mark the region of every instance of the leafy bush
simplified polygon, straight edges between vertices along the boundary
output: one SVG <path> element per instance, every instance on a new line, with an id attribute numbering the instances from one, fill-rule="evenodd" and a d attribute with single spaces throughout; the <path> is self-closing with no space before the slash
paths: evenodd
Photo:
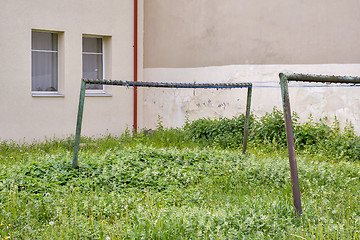
<path id="1" fill-rule="evenodd" d="M 245 115 L 241 114 L 230 119 L 221 117 L 216 119 L 205 118 L 196 120 L 192 122 L 187 121 L 184 126 L 184 131 L 186 132 L 190 139 L 196 142 L 212 146 L 216 146 L 222 148 L 237 148 L 242 145 L 245 120 Z M 286 141 L 284 122 L 284 118 L 282 112 L 274 108 L 272 113 L 265 113 L 265 116 L 258 118 L 252 114 L 250 116 L 249 140 L 258 143 L 271 142 L 275 142 L 281 146 L 285 145 Z"/>
<path id="2" fill-rule="evenodd" d="M 271 113 L 267 113 L 262 117 L 255 122 L 254 132 L 255 136 L 255 140 L 258 142 L 266 142 L 275 143 L 283 147 L 286 143 L 286 135 L 284 121 L 284 117 L 282 112 L 275 108 L 274 108 L 272 112 Z"/>
<path id="3" fill-rule="evenodd" d="M 314 122 L 314 121 L 311 115 L 307 122 L 306 122 L 302 124 L 298 123 L 297 118 L 294 126 L 294 132 L 296 148 L 303 149 L 306 147 L 313 147 L 317 145 L 319 143 L 328 140 L 335 134 L 335 132 L 333 128 L 327 125 L 322 121 L 321 120 L 318 122 Z"/>
<path id="4" fill-rule="evenodd" d="M 203 145 L 216 146 L 222 148 L 237 148 L 242 144 L 245 121 L 245 116 L 243 113 L 242 115 L 236 116 L 230 119 L 226 118 L 222 118 L 215 119 L 205 118 L 196 120 L 192 122 L 188 121 L 185 124 L 183 128 L 186 133 L 188 138 Z M 254 116 L 252 114 L 250 117 L 250 126 L 252 127 L 255 120 Z"/>
<path id="5" fill-rule="evenodd" d="M 338 160 L 360 161 L 360 138 L 355 135 L 353 127 L 349 124 L 341 132 L 337 119 L 330 127 L 321 119 L 315 122 L 311 115 L 306 122 L 301 123 L 296 113 L 293 113 L 293 125 L 295 142 L 295 146 L 298 151 L 306 151 L 313 154 L 322 153 L 329 155 L 329 159 Z M 238 149 L 242 144 L 245 118 L 244 114 L 230 118 L 221 118 L 213 119 L 207 118 L 199 119 L 192 122 L 187 121 L 183 128 L 186 137 L 195 143 L 201 146 L 209 146 L 218 147 L 224 149 Z M 271 148 L 284 149 L 286 146 L 286 133 L 283 112 L 275 108 L 272 111 L 259 118 L 253 115 L 250 118 L 250 123 L 249 142 L 253 144 L 261 146 L 263 148 Z"/>

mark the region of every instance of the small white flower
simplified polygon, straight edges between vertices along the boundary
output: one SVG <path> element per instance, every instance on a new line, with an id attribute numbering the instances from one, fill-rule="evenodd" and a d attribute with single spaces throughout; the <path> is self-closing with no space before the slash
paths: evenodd
<path id="1" fill-rule="evenodd" d="M 54 225 L 54 221 L 50 221 L 49 224 L 49 225 L 53 226 Z"/>
<path id="2" fill-rule="evenodd" d="M 110 236 L 108 236 L 107 235 L 106 240 L 111 240 Z"/>

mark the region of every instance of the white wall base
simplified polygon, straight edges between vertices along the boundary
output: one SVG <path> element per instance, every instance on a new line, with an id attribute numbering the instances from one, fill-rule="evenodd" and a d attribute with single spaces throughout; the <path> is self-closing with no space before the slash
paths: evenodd
<path id="1" fill-rule="evenodd" d="M 278 76 L 280 72 L 289 72 L 313 74 L 360 76 L 360 64 L 323 64 L 318 65 L 237 65 L 195 68 L 144 68 L 144 81 L 160 82 L 252 82 L 254 86 L 251 110 L 256 115 L 261 116 L 276 107 L 282 111 L 281 96 Z M 219 90 L 199 89 L 195 90 L 181 89 L 161 89 L 149 88 L 144 90 L 144 128 L 155 128 L 159 115 L 165 127 L 177 127 L 184 124 L 186 116 L 191 120 L 206 117 L 231 117 L 245 112 L 246 94 L 246 89 Z M 301 120 L 305 120 L 311 115 L 316 119 L 327 117 L 330 124 L 337 117 L 343 127 L 347 120 L 353 124 L 356 132 L 360 134 L 360 87 L 355 87 L 302 83 L 290 83 L 291 110 L 297 112 Z M 314 87 L 304 87 L 310 85 Z"/>

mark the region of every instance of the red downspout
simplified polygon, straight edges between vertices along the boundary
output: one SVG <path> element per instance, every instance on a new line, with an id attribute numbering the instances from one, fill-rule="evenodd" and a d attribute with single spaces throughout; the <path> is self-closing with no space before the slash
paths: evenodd
<path id="1" fill-rule="evenodd" d="M 137 82 L 137 58 L 137 42 L 138 22 L 138 0 L 134 0 L 134 82 Z M 137 105 L 138 100 L 137 93 L 137 87 L 134 87 L 134 105 L 133 109 L 134 113 L 133 118 L 133 122 L 134 132 L 137 133 L 137 121 L 138 123 L 137 116 Z"/>

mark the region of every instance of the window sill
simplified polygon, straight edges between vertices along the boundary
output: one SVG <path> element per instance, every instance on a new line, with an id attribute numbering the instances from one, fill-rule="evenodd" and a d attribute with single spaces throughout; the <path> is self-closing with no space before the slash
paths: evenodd
<path id="1" fill-rule="evenodd" d="M 103 92 L 95 93 L 97 92 L 86 92 L 85 95 L 87 97 L 112 97 L 112 94 L 110 94 Z"/>
<path id="2" fill-rule="evenodd" d="M 32 97 L 65 97 L 65 95 L 64 94 L 54 93 L 48 92 L 50 93 L 44 92 L 32 92 Z"/>

